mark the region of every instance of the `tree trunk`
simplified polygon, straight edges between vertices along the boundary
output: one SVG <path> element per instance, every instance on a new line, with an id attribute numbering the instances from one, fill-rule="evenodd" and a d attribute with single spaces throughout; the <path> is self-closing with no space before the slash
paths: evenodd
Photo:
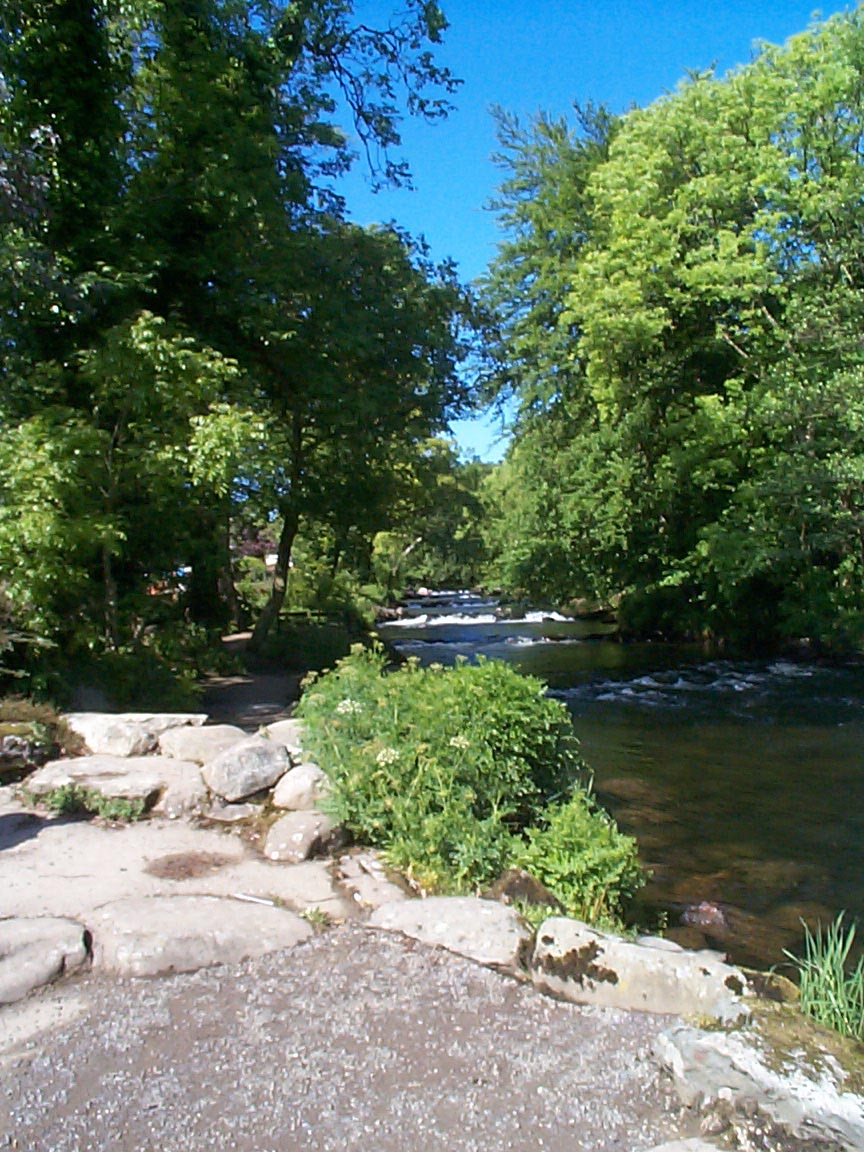
<path id="1" fill-rule="evenodd" d="M 294 508 L 284 512 L 283 525 L 278 547 L 276 564 L 270 596 L 257 621 L 249 645 L 249 651 L 260 652 L 277 621 L 285 600 L 293 544 L 299 528 L 299 514 Z"/>

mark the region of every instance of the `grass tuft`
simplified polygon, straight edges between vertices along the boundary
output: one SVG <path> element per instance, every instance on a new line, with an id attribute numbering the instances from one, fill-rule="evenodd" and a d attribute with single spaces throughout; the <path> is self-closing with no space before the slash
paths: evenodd
<path id="1" fill-rule="evenodd" d="M 822 1024 L 849 1038 L 864 1042 L 864 955 L 859 958 L 856 965 L 850 971 L 850 957 L 856 937 L 856 924 L 844 925 L 844 912 L 826 930 L 819 925 L 813 934 L 805 923 L 805 949 L 803 958 L 788 952 L 784 953 L 797 965 L 800 983 L 800 1005 L 803 1012 Z"/>

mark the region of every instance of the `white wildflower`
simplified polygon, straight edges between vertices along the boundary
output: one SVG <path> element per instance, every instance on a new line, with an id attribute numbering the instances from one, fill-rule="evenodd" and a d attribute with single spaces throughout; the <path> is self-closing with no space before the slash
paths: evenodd
<path id="1" fill-rule="evenodd" d="M 400 757 L 398 751 L 391 747 L 383 747 L 378 753 L 376 757 L 376 761 L 379 765 L 384 766 L 391 765 L 398 761 Z"/>
<path id="2" fill-rule="evenodd" d="M 350 698 L 346 698 L 339 702 L 336 707 L 336 712 L 341 715 L 351 715 L 361 713 L 363 709 L 360 701 Z"/>
<path id="3" fill-rule="evenodd" d="M 470 746 L 470 742 L 465 736 L 460 734 L 461 735 L 456 735 L 450 738 L 449 743 L 451 747 L 464 750 Z"/>

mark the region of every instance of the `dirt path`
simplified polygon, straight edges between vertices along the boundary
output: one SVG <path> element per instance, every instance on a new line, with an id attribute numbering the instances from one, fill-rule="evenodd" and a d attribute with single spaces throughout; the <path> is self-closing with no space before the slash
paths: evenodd
<path id="1" fill-rule="evenodd" d="M 227 676 L 211 676 L 205 681 L 202 699 L 202 710 L 207 712 L 211 723 L 230 723 L 253 732 L 261 725 L 289 718 L 294 704 L 299 697 L 301 676 L 300 672 L 284 672 L 269 666 L 256 666 L 250 661 L 250 670 Z M 224 638 L 223 642 L 227 651 L 237 654 L 245 651 L 251 633 L 240 633 Z"/>

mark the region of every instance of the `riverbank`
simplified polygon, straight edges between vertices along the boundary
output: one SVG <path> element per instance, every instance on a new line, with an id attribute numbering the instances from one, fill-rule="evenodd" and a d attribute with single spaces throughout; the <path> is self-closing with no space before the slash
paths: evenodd
<path id="1" fill-rule="evenodd" d="M 697 1047 L 712 1037 L 668 1017 L 552 1001 L 522 981 L 411 939 L 384 935 L 357 918 L 346 888 L 326 858 L 293 865 L 242 835 L 176 820 L 152 819 L 125 828 L 22 810 L 8 788 L 0 796 L 0 886 L 8 912 L 36 923 L 46 915 L 77 915 L 93 927 L 90 945 L 102 961 L 92 971 L 80 956 L 78 975 L 2 1010 L 0 1129 L 10 1147 L 131 1152 L 151 1146 L 169 1152 L 193 1149 L 312 1150 L 437 1147 L 459 1150 L 593 1149 L 597 1152 L 642 1152 L 672 1138 L 697 1138 L 703 1120 L 678 1099 L 739 1100 L 741 1085 L 727 1098 L 728 1054 Z M 797 1152 L 810 1146 L 758 1117 L 759 1086 L 753 1081 L 754 1040 L 739 1042 L 749 1062 L 742 1099 L 749 1119 L 712 1107 L 712 1122 L 726 1128 L 731 1147 Z M 207 953 L 202 970 L 145 981 L 112 972 L 152 971 L 178 953 L 162 926 L 167 904 L 178 912 L 172 922 L 187 950 L 196 935 L 219 942 L 220 954 Z M 267 943 L 277 919 L 296 932 L 291 945 Z M 709 1064 L 712 1088 L 691 1086 L 693 1052 L 700 1076 Z M 212 739 L 220 726 L 187 731 L 183 742 Z M 803 1081 L 791 1084 L 794 1132 L 804 1123 L 796 1110 Z M 209 904 L 218 911 L 197 928 L 190 913 Z M 859 1124 L 860 1099 L 840 1122 Z M 772 1133 L 771 1143 L 752 1144 L 753 1133 Z M 686 1152 L 721 1147 L 701 1140 Z M 286 908 L 310 911 L 305 924 Z M 822 1115 L 817 1133 L 833 1130 Z M 330 918 L 340 925 L 313 933 Z M 293 728 L 275 724 L 290 742 Z M 237 933 L 239 911 L 250 921 Z M 778 1084 L 762 1086 L 776 1100 Z M 483 908 L 508 910 L 481 900 Z"/>
<path id="2" fill-rule="evenodd" d="M 122 977 L 84 962 L 76 974 L 0 1011 L 0 1141 L 11 1147 L 80 1152 L 239 1150 L 302 1152 L 441 1147 L 460 1152 L 532 1152 L 536 1149 L 633 1152 L 699 1133 L 699 1116 L 683 1108 L 651 1051 L 670 1018 L 582 1007 L 541 996 L 529 986 L 449 952 L 368 928 L 333 880 L 325 858 L 295 865 L 262 859 L 261 844 L 224 827 L 155 818 L 126 828 L 23 809 L 9 788 L 0 790 L 0 915 L 77 917 L 86 924 L 143 900 L 221 899 L 222 913 L 240 895 L 252 916 L 308 908 L 312 923 L 333 922 L 290 947 L 192 972 L 145 979 Z M 223 720 L 248 720 L 250 698 L 283 710 L 291 683 L 251 674 L 240 682 L 211 684 Z M 213 924 L 227 956 L 228 923 Z"/>

